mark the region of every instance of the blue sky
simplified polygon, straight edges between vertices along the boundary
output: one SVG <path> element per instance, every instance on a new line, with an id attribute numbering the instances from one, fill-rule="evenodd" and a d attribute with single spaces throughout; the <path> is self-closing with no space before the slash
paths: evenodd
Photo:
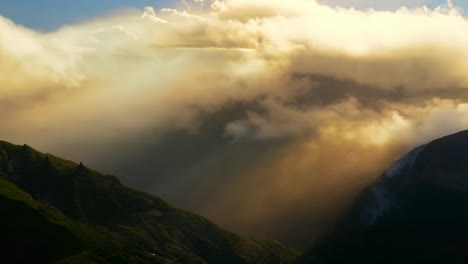
<path id="1" fill-rule="evenodd" d="M 112 10 L 130 7 L 141 8 L 145 6 L 152 6 L 158 8 L 171 6 L 175 6 L 180 1 L 172 0 L 33 0 L 0 0 L 0 15 L 9 18 L 18 23 L 37 30 L 48 31 L 59 27 L 63 25 L 87 19 L 111 12 Z M 447 2 L 443 0 L 341 0 L 321 0 L 332 5 L 351 6 L 358 8 L 367 8 L 371 7 L 377 9 L 394 9 L 402 5 L 412 7 L 424 4 L 433 7 Z M 468 10 L 468 0 L 454 0 L 455 5 L 461 7 L 465 10 Z"/>
<path id="2" fill-rule="evenodd" d="M 11 19 L 17 23 L 32 28 L 42 30 L 52 30 L 65 24 L 79 21 L 105 14 L 117 9 L 132 7 L 141 8 L 145 6 L 152 6 L 156 7 L 173 6 L 175 1 L 167 0 L 0 0 L 0 15 Z"/>

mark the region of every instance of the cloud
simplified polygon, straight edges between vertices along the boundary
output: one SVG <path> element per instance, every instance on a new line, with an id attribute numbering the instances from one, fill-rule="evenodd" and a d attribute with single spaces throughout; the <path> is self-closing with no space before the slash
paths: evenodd
<path id="1" fill-rule="evenodd" d="M 322 0 L 321 3 L 326 4 L 333 6 L 340 6 L 363 9 L 368 8 L 372 8 L 382 10 L 395 10 L 403 6 L 413 8 L 420 7 L 425 5 L 430 6 L 439 4 L 444 1 L 434 0 L 399 0 L 395 1 L 373 0 L 345 0 L 347 1 L 339 0 Z"/>
<path id="2" fill-rule="evenodd" d="M 297 243 L 309 242 L 358 189 L 376 177 L 398 156 L 410 148 L 433 138 L 468 127 L 467 115 L 468 87 L 467 35 L 468 23 L 457 9 L 447 6 L 434 9 L 422 8 L 382 11 L 335 8 L 312 1 L 231 0 L 213 2 L 209 10 L 146 9 L 118 14 L 64 27 L 55 32 L 41 33 L 22 27 L 5 18 L 0 18 L 0 100 L 0 138 L 18 143 L 26 143 L 117 175 L 130 185 L 160 195 L 179 206 L 201 213 L 221 224 L 239 232 L 283 239 Z M 298 232 L 282 230 L 285 222 L 294 223 Z M 291 233 L 302 233 L 304 237 L 296 239 L 289 237 Z"/>

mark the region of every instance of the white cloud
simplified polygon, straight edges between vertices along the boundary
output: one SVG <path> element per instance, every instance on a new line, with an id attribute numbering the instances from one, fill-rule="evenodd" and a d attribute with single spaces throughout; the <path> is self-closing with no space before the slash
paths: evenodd
<path id="1" fill-rule="evenodd" d="M 351 7 L 359 9 L 363 9 L 370 8 L 381 10 L 396 10 L 404 6 L 410 8 L 416 8 L 424 6 L 424 5 L 429 6 L 435 6 L 444 4 L 443 0 L 394 0 L 390 1 L 386 0 L 322 0 L 319 2 L 333 6 Z"/>

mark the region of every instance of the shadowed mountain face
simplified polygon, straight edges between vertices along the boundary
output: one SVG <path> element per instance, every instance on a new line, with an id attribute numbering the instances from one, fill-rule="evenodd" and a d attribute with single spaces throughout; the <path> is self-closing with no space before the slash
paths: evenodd
<path id="1" fill-rule="evenodd" d="M 153 196 L 124 187 L 114 176 L 101 175 L 85 166 L 40 153 L 27 146 L 17 146 L 4 142 L 0 142 L 0 206 L 4 212 L 1 218 L 0 254 L 3 263 L 191 263 L 289 263 L 296 255 L 295 251 L 274 241 L 258 241 L 242 238 L 219 227 L 199 216 L 173 207 L 162 200 Z"/>
<path id="2" fill-rule="evenodd" d="M 398 161 L 371 186 L 360 195 L 352 208 L 343 218 L 332 233 L 299 259 L 296 263 L 468 263 L 468 257 L 468 168 L 468 130 L 436 140 L 415 149 Z"/>

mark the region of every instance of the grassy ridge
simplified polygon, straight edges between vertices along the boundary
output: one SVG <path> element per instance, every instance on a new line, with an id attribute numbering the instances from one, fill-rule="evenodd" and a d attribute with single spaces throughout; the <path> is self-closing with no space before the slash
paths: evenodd
<path id="1" fill-rule="evenodd" d="M 28 146 L 18 146 L 0 141 L 0 208 L 8 213 L 0 221 L 2 227 L 1 247 L 0 251 L 7 261 L 14 263 L 34 261 L 34 263 L 224 263 L 290 263 L 297 254 L 295 250 L 274 241 L 258 241 L 240 237 L 217 226 L 200 216 L 175 208 L 157 197 L 125 187 L 113 176 L 103 175 L 84 166 L 46 154 L 38 152 Z"/>

